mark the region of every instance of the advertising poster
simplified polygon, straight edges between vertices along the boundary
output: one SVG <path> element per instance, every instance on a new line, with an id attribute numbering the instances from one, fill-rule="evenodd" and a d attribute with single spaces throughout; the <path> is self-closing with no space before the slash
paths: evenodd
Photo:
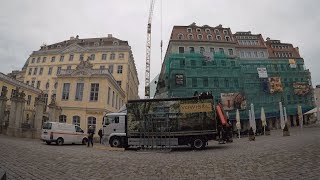
<path id="1" fill-rule="evenodd" d="M 283 92 L 283 88 L 282 86 L 280 77 L 270 77 L 269 79 L 268 77 L 269 83 L 269 87 L 270 93 Z"/>
<path id="2" fill-rule="evenodd" d="M 296 59 L 289 59 L 289 64 L 290 68 L 296 68 L 297 66 L 295 60 Z"/>
<path id="3" fill-rule="evenodd" d="M 221 99 L 224 111 L 225 110 L 244 109 L 246 109 L 246 101 L 245 96 L 241 93 L 221 93 Z"/>
<path id="4" fill-rule="evenodd" d="M 257 68 L 257 73 L 258 71 L 259 78 L 267 78 L 268 77 L 267 73 L 267 69 L 265 68 Z"/>
<path id="5" fill-rule="evenodd" d="M 294 84 L 293 82 L 294 94 L 295 94 L 299 96 L 303 96 L 307 95 L 310 91 L 310 85 L 306 83 L 299 82 L 295 82 Z"/>

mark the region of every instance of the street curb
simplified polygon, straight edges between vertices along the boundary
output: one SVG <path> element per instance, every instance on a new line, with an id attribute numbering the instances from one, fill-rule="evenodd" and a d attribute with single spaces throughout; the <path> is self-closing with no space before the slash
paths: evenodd
<path id="1" fill-rule="evenodd" d="M 125 148 L 117 148 L 106 146 L 94 146 L 94 149 L 102 150 L 113 151 L 125 151 Z"/>

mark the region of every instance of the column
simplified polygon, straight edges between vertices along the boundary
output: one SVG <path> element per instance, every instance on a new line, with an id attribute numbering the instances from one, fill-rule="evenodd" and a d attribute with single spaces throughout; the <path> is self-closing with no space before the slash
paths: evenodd
<path id="1" fill-rule="evenodd" d="M 3 125 L 5 121 L 4 118 L 5 120 L 5 115 L 6 105 L 8 98 L 7 100 L 6 96 L 3 96 L 1 93 L 0 100 L 0 133 L 4 132 L 3 131 Z"/>

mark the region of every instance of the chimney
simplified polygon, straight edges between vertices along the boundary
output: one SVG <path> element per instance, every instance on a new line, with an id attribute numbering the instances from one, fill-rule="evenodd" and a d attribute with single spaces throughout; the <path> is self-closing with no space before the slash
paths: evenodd
<path id="1" fill-rule="evenodd" d="M 108 38 L 112 38 L 112 34 L 108 34 Z"/>
<path id="2" fill-rule="evenodd" d="M 73 35 L 72 37 L 71 35 L 70 40 L 74 40 L 75 39 Z"/>
<path id="3" fill-rule="evenodd" d="M 79 39 L 79 35 L 76 35 L 76 39 Z"/>
<path id="4" fill-rule="evenodd" d="M 267 37 L 266 40 L 269 41 L 270 39 L 271 38 Z"/>

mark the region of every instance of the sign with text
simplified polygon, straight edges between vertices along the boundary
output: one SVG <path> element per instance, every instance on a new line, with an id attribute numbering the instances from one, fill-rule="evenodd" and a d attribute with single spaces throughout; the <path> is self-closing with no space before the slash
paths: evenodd
<path id="1" fill-rule="evenodd" d="M 180 112 L 183 113 L 187 113 L 204 112 L 212 112 L 212 104 L 210 103 L 196 103 L 194 104 L 180 104 Z"/>
<path id="2" fill-rule="evenodd" d="M 258 74 L 260 79 L 261 78 L 267 78 L 268 77 L 267 73 L 267 69 L 265 68 L 257 68 Z"/>

